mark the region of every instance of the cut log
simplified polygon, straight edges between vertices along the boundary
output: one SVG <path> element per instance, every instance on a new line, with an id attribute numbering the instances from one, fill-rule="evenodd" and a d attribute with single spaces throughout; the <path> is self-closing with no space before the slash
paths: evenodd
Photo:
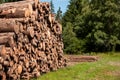
<path id="1" fill-rule="evenodd" d="M 16 46 L 14 41 L 13 37 L 9 37 L 8 46 L 11 46 L 9 47 L 14 48 Z"/>
<path id="2" fill-rule="evenodd" d="M 8 46 L 13 47 L 15 46 L 14 39 L 13 38 L 15 34 L 16 33 L 10 32 L 6 33 L 0 33 L 0 45 L 3 44 L 8 44 Z"/>
<path id="3" fill-rule="evenodd" d="M 22 78 L 27 80 L 33 77 L 37 77 L 44 73 L 48 72 L 52 70 L 56 70 L 65 66 L 66 62 L 63 56 L 63 50 L 62 35 L 61 37 L 62 31 L 62 27 L 55 19 L 55 14 L 51 13 L 50 10 L 50 4 L 46 2 L 43 3 L 38 0 L 21 0 L 23 1 L 16 2 L 12 2 L 8 3 L 0 4 L 0 51 L 0 80 L 1 80 L 1 78 L 5 80 L 18 80 Z"/>
<path id="4" fill-rule="evenodd" d="M 6 76 L 5 72 L 1 71 L 0 72 L 0 79 L 2 80 L 6 80 Z"/>
<path id="5" fill-rule="evenodd" d="M 12 42 L 13 38 L 12 36 L 0 36 L 0 45 L 4 44 L 5 45 L 11 46 L 12 48 L 14 42 L 13 40 Z"/>
<path id="6" fill-rule="evenodd" d="M 4 56 L 6 54 L 6 50 L 4 45 L 2 46 L 0 46 L 0 56 Z"/>
<path id="7" fill-rule="evenodd" d="M 1 4 L 0 9 L 1 12 L 0 15 L 1 18 L 5 17 L 6 19 L 6 17 L 10 18 L 14 18 L 27 17 L 31 15 L 33 11 L 32 6 L 29 2 L 27 4 L 27 0 L 25 3 L 18 4 L 17 2 L 13 2 L 9 3 Z M 24 2 L 24 1 L 23 0 L 23 2 Z M 2 7 L 1 8 L 1 6 L 2 6 Z"/>
<path id="8" fill-rule="evenodd" d="M 9 40 L 10 37 L 6 36 L 0 36 L 0 45 L 3 44 L 7 44 Z"/>
<path id="9" fill-rule="evenodd" d="M 28 27 L 26 31 L 23 31 L 23 33 L 33 38 L 34 36 L 34 28 L 32 27 Z"/>
<path id="10" fill-rule="evenodd" d="M 22 70 L 22 66 L 20 65 L 19 64 L 17 70 L 19 75 L 20 73 L 21 75 Z"/>
<path id="11" fill-rule="evenodd" d="M 0 33 L 0 36 L 14 36 L 16 34 L 13 32 L 9 32 L 5 33 Z"/>
<path id="12" fill-rule="evenodd" d="M 0 17 L 11 18 L 16 18 L 29 17 L 31 15 L 30 11 L 26 8 L 21 9 L 17 8 L 19 9 L 14 8 L 12 9 L 11 9 L 7 11 L 3 11 L 0 15 Z"/>
<path id="13" fill-rule="evenodd" d="M 0 70 L 2 70 L 3 66 L 2 68 L 2 64 L 0 64 Z"/>
<path id="14" fill-rule="evenodd" d="M 4 61 L 3 64 L 5 66 L 9 66 L 9 61 Z"/>
<path id="15" fill-rule="evenodd" d="M 3 32 L 13 32 L 18 33 L 19 31 L 19 26 L 16 22 L 15 20 L 9 19 L 0 19 L 0 33 Z"/>

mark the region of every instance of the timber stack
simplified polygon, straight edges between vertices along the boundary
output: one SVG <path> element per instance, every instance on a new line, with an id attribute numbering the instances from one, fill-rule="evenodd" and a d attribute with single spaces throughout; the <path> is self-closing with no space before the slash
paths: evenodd
<path id="1" fill-rule="evenodd" d="M 50 4 L 46 2 L 40 2 L 37 0 L 25 0 L 23 1 L 0 4 L 0 80 L 14 80 L 25 79 L 29 80 L 30 78 L 37 77 L 44 73 L 46 73 L 50 71 L 56 70 L 58 69 L 66 66 L 66 60 L 63 55 L 63 51 L 62 32 L 62 27 L 55 19 L 50 10 Z"/>

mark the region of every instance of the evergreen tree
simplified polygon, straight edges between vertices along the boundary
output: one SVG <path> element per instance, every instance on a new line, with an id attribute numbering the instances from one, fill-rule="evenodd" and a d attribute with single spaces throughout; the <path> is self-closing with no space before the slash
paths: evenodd
<path id="1" fill-rule="evenodd" d="M 62 16 L 62 12 L 60 6 L 59 8 L 56 15 L 56 20 L 60 22 L 61 24 Z"/>
<path id="2" fill-rule="evenodd" d="M 119 4 L 118 6 L 115 0 L 102 0 L 104 1 L 96 0 L 91 0 L 90 5 L 89 3 L 91 10 L 91 12 L 89 16 L 87 16 L 91 18 L 88 23 L 91 22 L 91 24 L 87 25 L 93 27 L 91 28 L 91 32 L 89 32 L 89 35 L 87 35 L 88 40 L 89 48 L 91 47 L 90 44 L 92 44 L 94 46 L 92 51 L 115 51 L 117 43 L 118 44 L 120 44 L 120 38 L 119 40 L 120 30 L 120 25 L 119 27 L 120 21 L 119 6 Z"/>
<path id="3" fill-rule="evenodd" d="M 55 13 L 54 9 L 54 5 L 52 0 L 50 2 L 51 9 L 51 13 Z"/>
<path id="4" fill-rule="evenodd" d="M 69 22 L 67 22 L 65 29 L 63 31 L 63 37 L 64 47 L 64 51 L 67 53 L 71 54 L 75 53 L 79 53 L 80 49 L 80 45 L 79 47 L 80 43 L 78 39 L 77 40 L 75 33 L 73 32 L 73 28 L 71 23 Z"/>
<path id="5" fill-rule="evenodd" d="M 73 31 L 76 35 L 77 38 L 85 44 L 81 45 L 79 45 L 85 48 L 87 49 L 85 51 L 104 51 L 114 51 L 116 50 L 116 46 L 120 45 L 120 12 L 120 0 L 70 0 L 70 4 L 66 13 L 64 14 L 63 19 L 63 28 L 65 28 L 67 23 L 67 22 L 71 22 L 73 27 Z"/>

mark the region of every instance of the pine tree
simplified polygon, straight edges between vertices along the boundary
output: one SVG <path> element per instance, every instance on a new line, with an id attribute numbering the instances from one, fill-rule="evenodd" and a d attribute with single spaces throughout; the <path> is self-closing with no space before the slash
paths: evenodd
<path id="1" fill-rule="evenodd" d="M 80 43 L 78 39 L 77 40 L 75 33 L 73 31 L 73 27 L 71 23 L 69 22 L 68 21 L 67 25 L 63 31 L 63 37 L 64 47 L 64 51 L 67 53 L 71 54 L 76 53 L 76 54 L 79 53 L 80 49 L 80 45 L 79 47 Z"/>
<path id="2" fill-rule="evenodd" d="M 72 22 L 70 23 L 74 24 L 76 16 L 81 13 L 83 6 L 87 4 L 85 3 L 89 0 L 70 0 L 67 11 L 66 12 L 63 16 L 62 23 L 63 21 L 63 25 L 64 27 L 67 22 Z"/>
<path id="3" fill-rule="evenodd" d="M 50 2 L 51 9 L 51 13 L 55 13 L 54 9 L 54 5 L 52 0 Z"/>
<path id="4" fill-rule="evenodd" d="M 60 22 L 61 23 L 62 18 L 62 14 L 61 7 L 59 7 L 59 8 L 56 15 L 56 20 Z"/>

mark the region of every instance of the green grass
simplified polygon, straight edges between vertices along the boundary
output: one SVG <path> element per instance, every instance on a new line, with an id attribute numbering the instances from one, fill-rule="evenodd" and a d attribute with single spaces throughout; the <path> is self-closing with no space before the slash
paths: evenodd
<path id="1" fill-rule="evenodd" d="M 37 79 L 32 79 L 35 80 L 120 80 L 120 53 L 115 53 L 117 54 L 110 54 L 112 55 L 105 54 L 101 54 L 97 55 L 99 58 L 100 59 L 96 62 L 85 62 L 77 64 L 73 66 L 68 67 L 61 69 L 57 70 L 59 71 L 54 72 L 50 72 L 41 76 Z"/>

